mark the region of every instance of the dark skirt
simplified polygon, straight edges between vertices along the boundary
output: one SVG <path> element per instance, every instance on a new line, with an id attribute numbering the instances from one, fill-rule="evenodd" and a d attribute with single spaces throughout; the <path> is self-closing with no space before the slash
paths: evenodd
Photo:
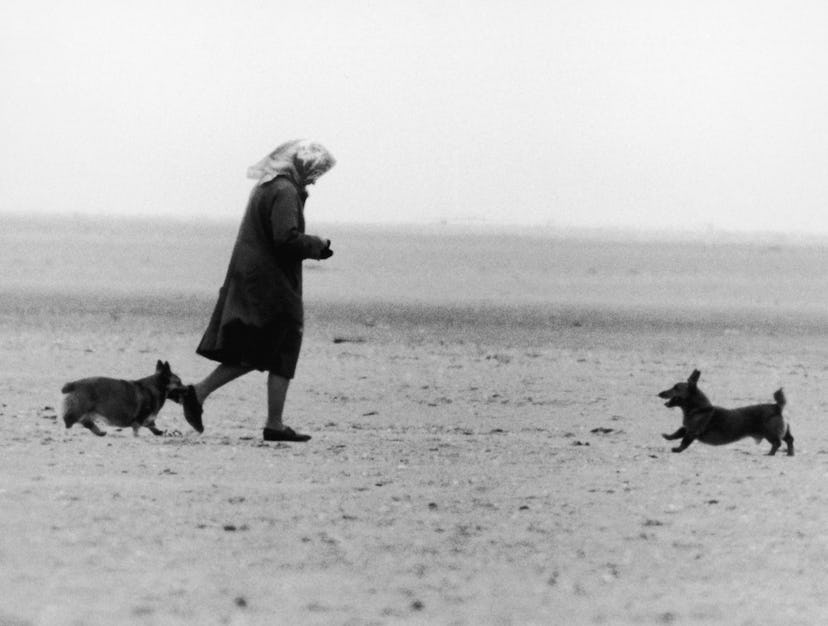
<path id="1" fill-rule="evenodd" d="M 302 341 L 302 327 L 300 323 L 286 316 L 278 316 L 273 322 L 262 328 L 247 325 L 238 320 L 221 324 L 220 315 L 214 315 L 196 351 L 201 356 L 224 364 L 251 367 L 260 371 L 265 371 L 289 379 L 294 378 Z"/>

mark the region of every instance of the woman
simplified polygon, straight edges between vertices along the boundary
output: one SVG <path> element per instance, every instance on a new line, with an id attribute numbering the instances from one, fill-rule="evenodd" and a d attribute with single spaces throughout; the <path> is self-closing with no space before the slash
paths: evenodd
<path id="1" fill-rule="evenodd" d="M 310 436 L 298 433 L 283 424 L 282 415 L 289 383 L 294 375 L 302 341 L 303 319 L 302 284 L 302 261 L 306 259 L 328 259 L 333 253 L 328 240 L 305 234 L 304 205 L 307 195 L 306 188 L 335 165 L 335 158 L 319 143 L 296 139 L 281 145 L 257 164 L 248 169 L 248 177 L 257 179 L 236 239 L 226 276 L 208 327 L 197 349 L 197 354 L 221 363 L 201 381 L 186 388 L 182 398 L 185 418 L 196 431 L 203 432 L 202 405 L 212 392 L 231 381 L 254 370 L 267 371 L 268 414 L 263 433 L 264 441 L 308 441 Z"/>

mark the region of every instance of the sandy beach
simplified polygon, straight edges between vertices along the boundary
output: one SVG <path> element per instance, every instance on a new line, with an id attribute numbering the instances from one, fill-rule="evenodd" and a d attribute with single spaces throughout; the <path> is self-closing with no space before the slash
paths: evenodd
<path id="1" fill-rule="evenodd" d="M 251 375 L 220 390 L 205 405 L 203 436 L 189 429 L 177 404 L 165 404 L 158 421 L 166 437 L 111 428 L 103 439 L 60 423 L 60 386 L 89 374 L 138 379 L 151 373 L 157 358 L 166 359 L 186 382 L 203 377 L 212 365 L 194 354 L 223 275 L 237 225 L 75 220 L 47 230 L 42 222 L 3 217 L 0 246 L 0 625 L 212 624 L 819 624 L 827 619 L 825 574 L 828 453 L 824 384 L 828 365 L 828 249 L 818 242 L 649 240 L 434 227 L 407 230 L 329 226 L 319 233 L 334 241 L 334 258 L 305 266 L 306 332 L 302 358 L 288 398 L 287 422 L 314 436 L 308 444 L 263 444 L 260 440 L 265 404 L 264 375 Z M 722 406 L 770 402 L 773 390 L 785 387 L 797 456 L 765 456 L 770 444 L 747 440 L 721 448 L 696 444 L 676 455 L 659 434 L 677 429 L 681 412 L 665 408 L 655 393 L 686 377 L 695 368 L 702 370 L 701 388 Z"/>

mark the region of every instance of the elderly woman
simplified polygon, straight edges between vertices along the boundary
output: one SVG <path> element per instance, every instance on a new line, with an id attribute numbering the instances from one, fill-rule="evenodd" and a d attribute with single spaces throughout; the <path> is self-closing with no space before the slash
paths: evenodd
<path id="1" fill-rule="evenodd" d="M 304 206 L 307 195 L 306 188 L 335 165 L 335 159 L 321 144 L 305 140 L 294 140 L 281 145 L 258 163 L 248 169 L 248 177 L 257 179 L 236 239 L 226 276 L 208 326 L 197 349 L 197 354 L 220 363 L 203 380 L 186 388 L 181 399 L 187 421 L 197 432 L 203 432 L 202 405 L 212 392 L 231 381 L 254 370 L 268 372 L 267 383 L 268 414 L 263 433 L 264 441 L 308 441 L 310 436 L 297 433 L 283 423 L 283 410 L 289 383 L 294 375 L 301 346 L 303 329 L 302 262 L 306 259 L 327 259 L 333 254 L 329 240 L 305 234 Z"/>

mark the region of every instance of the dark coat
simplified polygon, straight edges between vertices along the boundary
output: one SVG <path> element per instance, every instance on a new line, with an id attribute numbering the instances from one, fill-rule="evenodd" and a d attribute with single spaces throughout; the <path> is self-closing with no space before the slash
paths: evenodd
<path id="1" fill-rule="evenodd" d="M 257 186 L 252 193 L 236 239 L 225 279 L 208 327 L 197 349 L 198 354 L 216 361 L 235 364 L 240 362 L 255 363 L 256 359 L 248 359 L 238 351 L 246 349 L 232 338 L 239 337 L 239 328 L 247 338 L 258 333 L 272 333 L 274 326 L 292 323 L 301 328 L 303 321 L 302 280 L 302 260 L 319 259 L 327 243 L 318 237 L 305 234 L 304 205 L 307 195 L 303 186 L 298 185 L 288 176 L 278 176 L 270 182 Z"/>

